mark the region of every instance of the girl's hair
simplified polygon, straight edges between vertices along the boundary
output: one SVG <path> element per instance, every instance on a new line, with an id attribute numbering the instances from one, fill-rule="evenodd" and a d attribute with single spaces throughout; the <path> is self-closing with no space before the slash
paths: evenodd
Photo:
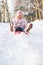
<path id="1" fill-rule="evenodd" d="M 16 14 L 16 18 L 19 14 L 23 14 L 22 15 L 23 18 L 24 14 L 22 10 L 18 10 Z"/>

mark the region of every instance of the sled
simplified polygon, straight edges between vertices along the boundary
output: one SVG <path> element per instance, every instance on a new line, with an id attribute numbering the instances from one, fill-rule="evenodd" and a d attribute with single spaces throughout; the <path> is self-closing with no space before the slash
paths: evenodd
<path id="1" fill-rule="evenodd" d="M 21 32 L 22 31 L 18 31 L 14 32 L 15 36 L 17 34 L 29 34 L 29 32 L 27 33 L 23 31 Z"/>
<path id="2" fill-rule="evenodd" d="M 17 31 L 13 33 L 16 34 L 21 34 L 25 32 Z"/>

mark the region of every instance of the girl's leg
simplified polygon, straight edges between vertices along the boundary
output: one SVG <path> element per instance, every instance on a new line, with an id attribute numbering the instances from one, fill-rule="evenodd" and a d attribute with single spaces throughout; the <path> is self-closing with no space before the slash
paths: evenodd
<path id="1" fill-rule="evenodd" d="M 13 32 L 14 23 L 12 21 L 10 24 L 10 31 Z"/>
<path id="2" fill-rule="evenodd" d="M 32 29 L 33 25 L 34 24 L 30 24 L 30 26 L 29 24 L 25 30 L 25 33 L 27 33 Z"/>

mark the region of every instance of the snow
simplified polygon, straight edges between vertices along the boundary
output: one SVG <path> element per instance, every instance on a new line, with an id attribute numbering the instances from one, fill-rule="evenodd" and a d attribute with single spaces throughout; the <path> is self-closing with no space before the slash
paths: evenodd
<path id="1" fill-rule="evenodd" d="M 9 23 L 0 23 L 0 65 L 43 65 L 43 20 L 37 20 L 31 23 L 33 23 L 33 28 L 31 29 L 29 34 L 26 34 L 22 33 L 18 35 L 19 34 L 15 35 L 14 32 L 10 32 L 9 25 Z"/>

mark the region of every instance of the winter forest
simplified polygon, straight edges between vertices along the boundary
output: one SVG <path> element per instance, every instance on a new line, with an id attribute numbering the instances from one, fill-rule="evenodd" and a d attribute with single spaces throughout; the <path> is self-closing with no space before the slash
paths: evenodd
<path id="1" fill-rule="evenodd" d="M 28 22 L 33 21 L 37 19 L 43 19 L 43 0 L 0 0 L 0 23 L 1 21 L 4 22 L 10 22 L 11 18 L 15 16 L 16 11 L 19 10 L 19 9 L 24 11 L 24 16 L 26 17 L 27 21 L 30 21 Z"/>

